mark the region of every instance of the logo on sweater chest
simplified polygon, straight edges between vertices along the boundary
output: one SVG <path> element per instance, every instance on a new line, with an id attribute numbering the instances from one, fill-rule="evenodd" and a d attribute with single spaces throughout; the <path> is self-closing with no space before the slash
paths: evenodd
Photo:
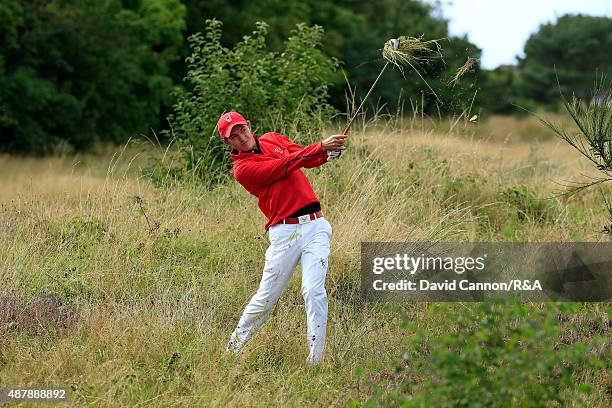
<path id="1" fill-rule="evenodd" d="M 274 150 L 275 153 L 281 154 L 283 153 L 283 149 L 279 147 L 276 147 Z"/>

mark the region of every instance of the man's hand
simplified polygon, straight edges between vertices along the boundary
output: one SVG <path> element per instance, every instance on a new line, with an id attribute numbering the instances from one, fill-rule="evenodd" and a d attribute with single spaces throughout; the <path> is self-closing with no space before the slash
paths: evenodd
<path id="1" fill-rule="evenodd" d="M 323 150 L 330 151 L 339 150 L 343 147 L 347 137 L 347 135 L 341 134 L 333 135 L 325 139 L 321 142 Z"/>

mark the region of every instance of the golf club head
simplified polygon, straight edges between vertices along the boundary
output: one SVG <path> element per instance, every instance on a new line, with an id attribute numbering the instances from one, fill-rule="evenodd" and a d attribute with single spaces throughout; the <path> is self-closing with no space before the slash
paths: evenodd
<path id="1" fill-rule="evenodd" d="M 393 49 L 397 49 L 399 45 L 399 40 L 394 38 L 389 40 L 387 42 Z"/>

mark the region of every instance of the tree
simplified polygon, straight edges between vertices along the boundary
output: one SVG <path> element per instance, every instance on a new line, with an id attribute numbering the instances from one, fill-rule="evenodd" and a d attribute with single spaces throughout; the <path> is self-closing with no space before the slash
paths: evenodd
<path id="1" fill-rule="evenodd" d="M 160 113 L 163 105 L 171 105 L 170 93 L 173 83 L 169 75 L 169 64 L 178 57 L 178 47 L 182 41 L 185 9 L 178 0 L 139 0 L 129 1 L 111 0 L 97 1 L 57 0 L 32 2 L 28 1 L 8 0 L 0 8 L 0 18 L 4 32 L 1 41 L 0 87 L 2 98 L 0 112 L 0 150 L 12 152 L 43 154 L 50 153 L 57 144 L 62 143 L 76 149 L 86 149 L 98 140 L 121 142 L 160 123 Z"/>
<path id="2" fill-rule="evenodd" d="M 559 92 L 556 75 L 562 92 L 569 95 L 573 93 L 580 98 L 586 98 L 598 72 L 612 76 L 612 19 L 607 17 L 598 17 L 568 14 L 563 16 L 556 22 L 542 25 L 538 31 L 529 38 L 525 46 L 525 57 L 519 59 L 520 76 L 518 85 L 520 94 L 542 103 L 558 103 Z"/>
<path id="3" fill-rule="evenodd" d="M 505 114 L 516 112 L 519 113 L 523 111 L 514 107 L 512 104 L 517 103 L 522 106 L 526 106 L 527 102 L 518 100 L 514 90 L 518 74 L 518 70 L 516 66 L 510 65 L 502 65 L 493 70 L 485 71 L 481 71 L 479 78 L 478 77 L 479 91 L 477 101 L 478 106 L 485 111 L 492 113 Z"/>
<path id="4" fill-rule="evenodd" d="M 166 150 L 160 159 L 153 155 L 147 173 L 156 182 L 162 184 L 189 177 L 212 185 L 225 180 L 231 174 L 229 157 L 216 128 L 218 117 L 225 112 L 235 110 L 244 114 L 257 134 L 273 131 L 287 135 L 294 141 L 306 145 L 318 140 L 323 127 L 336 113 L 328 103 L 328 84 L 337 66 L 337 61 L 324 54 L 320 49 L 323 31 L 320 26 L 309 27 L 299 23 L 286 39 L 280 52 L 270 51 L 267 46 L 268 25 L 264 22 L 257 22 L 255 30 L 232 48 L 221 45 L 222 25 L 220 21 L 212 19 L 205 22 L 205 30 L 189 37 L 192 54 L 187 58 L 188 70 L 185 80 L 190 86 L 188 90 L 178 90 L 178 100 L 169 119 L 172 125 L 171 131 L 163 132 L 169 137 L 176 138 L 171 153 L 173 160 L 166 162 Z"/>
<path id="5" fill-rule="evenodd" d="M 246 27 L 254 27 L 257 21 L 266 21 L 269 27 L 265 44 L 269 51 L 280 52 L 297 23 L 323 26 L 326 35 L 320 39 L 325 55 L 346 61 L 343 66 L 351 85 L 357 88 L 357 99 L 362 98 L 383 65 L 381 49 L 387 39 L 400 35 L 425 35 L 424 40 L 448 36 L 448 23 L 438 15 L 439 8 L 418 0 L 284 0 L 231 1 L 210 0 L 6 0 L 0 4 L 0 151 L 42 154 L 51 153 L 58 144 L 83 151 L 98 141 L 123 142 L 129 137 L 167 126 L 166 118 L 174 102 L 171 89 L 186 77 L 188 66 L 183 62 L 191 53 L 186 40 L 188 36 L 202 31 L 205 19 L 215 17 L 225 23 L 221 45 L 229 49 L 241 41 Z M 474 92 L 474 77 L 479 71 L 468 74 L 451 89 L 447 84 L 454 71 L 470 56 L 478 58 L 481 52 L 465 38 L 453 38 L 442 43 L 444 61 L 439 59 L 421 67 L 421 73 L 444 101 L 441 107 L 417 73 L 407 70 L 405 79 L 394 69 L 386 73 L 370 98 L 372 104 L 383 103 L 393 111 L 399 96 L 419 100 L 423 97 L 425 110 L 430 113 L 454 113 L 462 111 L 470 102 Z M 330 101 L 337 108 L 344 109 L 346 85 L 342 72 L 336 69 L 328 81 Z M 192 83 L 185 82 L 186 91 L 193 91 Z"/>
<path id="6" fill-rule="evenodd" d="M 362 98 L 384 64 L 380 50 L 389 38 L 404 35 L 418 36 L 424 34 L 424 39 L 448 38 L 448 22 L 439 16 L 437 7 L 419 0 L 365 0 L 361 1 L 345 0 L 268 0 L 227 2 L 219 0 L 184 0 L 187 7 L 187 34 L 201 31 L 204 18 L 216 18 L 224 22 L 224 32 L 220 43 L 229 48 L 241 40 L 243 28 L 261 20 L 269 23 L 268 45 L 272 51 L 278 51 L 296 23 L 302 22 L 308 25 L 321 25 L 326 32 L 322 42 L 323 50 L 327 55 L 343 60 L 343 68 L 352 86 L 357 87 L 358 97 Z M 444 100 L 442 111 L 457 111 L 473 95 L 472 80 L 477 72 L 466 77 L 452 91 L 447 89 L 447 81 L 465 61 L 468 55 L 476 58 L 480 57 L 480 50 L 465 38 L 451 37 L 442 43 L 444 49 L 444 61 L 438 60 L 422 67 L 421 73 L 436 91 L 440 90 Z M 420 102 L 423 91 L 427 112 L 437 112 L 435 99 L 427 87 L 416 73 L 406 71 L 406 80 L 398 73 L 390 70 L 380 81 L 370 99 L 373 104 L 386 104 L 393 110 L 401 93 L 406 98 L 416 98 Z M 344 77 L 339 70 L 335 76 L 330 90 L 331 102 L 335 107 L 344 109 L 346 86 Z M 176 74 L 182 77 L 184 72 L 177 69 Z M 188 56 L 188 49 L 183 49 L 183 54 Z"/>

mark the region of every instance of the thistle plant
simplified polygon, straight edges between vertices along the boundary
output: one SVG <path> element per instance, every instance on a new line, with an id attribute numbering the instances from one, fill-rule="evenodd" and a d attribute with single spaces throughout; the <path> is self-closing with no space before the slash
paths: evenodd
<path id="1" fill-rule="evenodd" d="M 571 195 L 590 187 L 612 181 L 612 83 L 604 75 L 595 81 L 592 98 L 589 104 L 573 95 L 569 101 L 561 93 L 562 103 L 580 132 L 574 134 L 539 116 L 535 115 L 544 125 L 553 131 L 556 135 L 576 149 L 593 164 L 602 175 L 598 177 L 584 176 L 589 178 L 589 182 L 571 182 L 567 191 L 562 195 Z M 612 235 L 612 201 L 607 199 L 602 191 L 603 199 L 609 214 L 610 225 L 605 226 L 603 232 Z"/>

